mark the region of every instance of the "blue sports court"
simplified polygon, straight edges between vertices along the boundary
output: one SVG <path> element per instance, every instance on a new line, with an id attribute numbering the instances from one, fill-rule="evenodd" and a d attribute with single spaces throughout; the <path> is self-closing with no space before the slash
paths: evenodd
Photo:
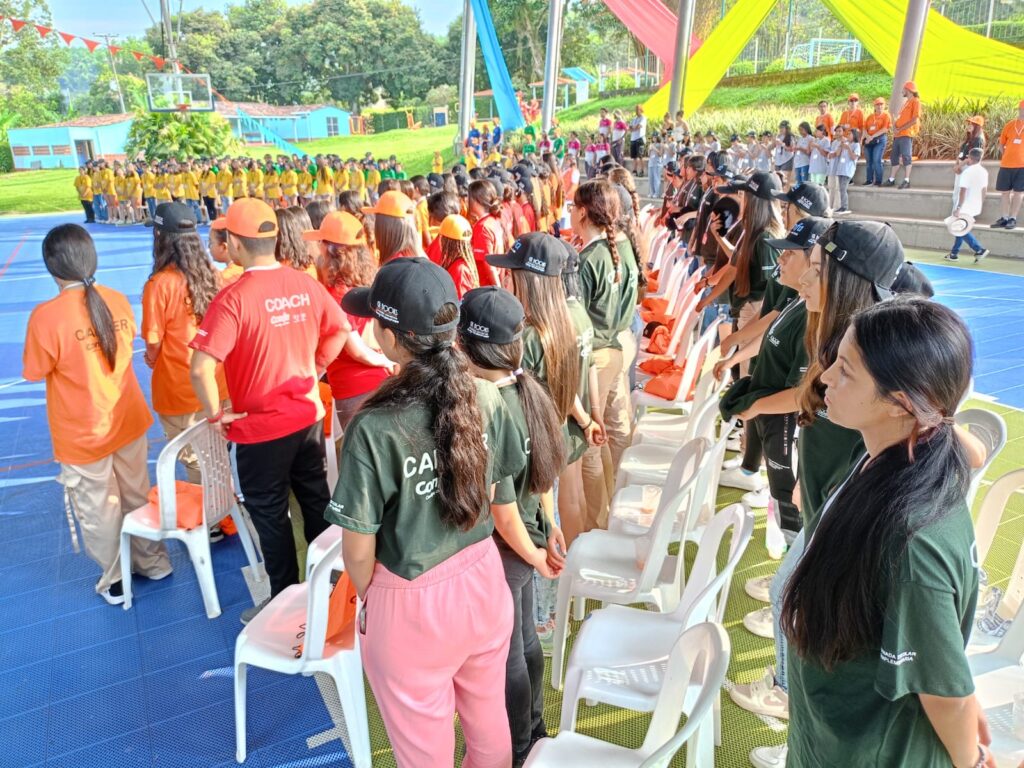
<path id="1" fill-rule="evenodd" d="M 55 286 L 41 265 L 40 243 L 50 226 L 80 219 L 79 215 L 0 218 L 0 583 L 0 745 L 0 767 L 71 766 L 78 768 L 235 766 L 231 663 L 241 610 L 253 603 L 242 570 L 246 560 L 236 536 L 214 545 L 214 563 L 223 615 L 207 620 L 193 571 L 182 547 L 171 546 L 176 574 L 160 582 L 136 581 L 136 603 L 129 612 L 106 605 L 94 595 L 95 567 L 87 557 L 73 553 L 46 425 L 44 385 L 21 381 L 21 352 L 27 318 L 34 305 L 54 295 Z M 337 708 L 315 679 L 285 677 L 252 669 L 249 678 L 247 766 L 349 766 L 342 730 L 332 715 Z M 924 265 L 941 301 L 957 309 L 968 321 L 977 342 L 976 391 L 1005 405 L 1024 409 L 1024 277 Z M 148 229 L 90 226 L 100 254 L 99 280 L 127 294 L 136 306 L 151 263 Z M 149 370 L 138 353 L 136 369 L 144 391 L 149 393 Z M 157 426 L 150 433 L 153 460 L 163 443 Z M 379 745 L 380 724 L 371 706 L 371 728 Z"/>

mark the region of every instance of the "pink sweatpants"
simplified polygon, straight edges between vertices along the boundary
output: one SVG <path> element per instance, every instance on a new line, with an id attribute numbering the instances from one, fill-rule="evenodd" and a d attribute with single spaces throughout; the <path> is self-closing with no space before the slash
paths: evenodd
<path id="1" fill-rule="evenodd" d="M 399 768 L 443 768 L 453 765 L 455 741 L 453 715 L 458 711 L 467 746 L 462 768 L 509 768 L 513 754 L 505 702 L 505 670 L 513 623 L 512 600 L 497 549 L 490 537 L 460 552 L 412 581 L 402 579 L 377 563 L 366 597 L 366 632 L 361 644 L 364 669 L 380 710 Z"/>

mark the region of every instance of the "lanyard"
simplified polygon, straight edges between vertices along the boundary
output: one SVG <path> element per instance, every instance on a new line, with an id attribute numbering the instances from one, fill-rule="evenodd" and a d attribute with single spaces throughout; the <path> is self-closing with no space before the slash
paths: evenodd
<path id="1" fill-rule="evenodd" d="M 806 543 L 805 552 L 809 548 L 817 532 L 821 527 L 821 523 L 831 507 L 834 501 L 852 478 L 861 471 L 869 457 L 866 452 L 855 464 L 847 476 L 843 481 L 829 496 L 824 505 L 814 532 Z"/>

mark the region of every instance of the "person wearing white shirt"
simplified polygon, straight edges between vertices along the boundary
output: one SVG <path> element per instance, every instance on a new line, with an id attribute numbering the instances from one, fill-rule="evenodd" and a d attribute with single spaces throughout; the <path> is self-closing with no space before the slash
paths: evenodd
<path id="1" fill-rule="evenodd" d="M 799 136 L 796 141 L 793 164 L 796 184 L 808 181 L 810 176 L 810 163 L 811 145 L 814 140 L 809 122 L 804 121 L 798 127 Z"/>
<path id="2" fill-rule="evenodd" d="M 989 173 L 981 163 L 984 151 L 979 148 L 973 148 L 968 153 L 965 166 L 959 175 L 959 186 L 957 199 L 954 205 L 953 216 L 968 216 L 975 218 L 981 214 L 985 197 L 989 183 Z M 972 232 L 968 232 L 964 235 L 957 236 L 949 254 L 945 258 L 951 261 L 958 261 L 958 254 L 961 247 L 965 242 L 975 252 L 975 264 L 988 255 L 989 251 L 980 243 Z"/>
<path id="3" fill-rule="evenodd" d="M 829 160 L 828 156 L 831 150 L 831 143 L 823 127 L 818 125 L 815 129 L 815 138 L 811 145 L 811 149 L 809 170 L 811 181 L 824 187 L 829 169 Z"/>
<path id="4" fill-rule="evenodd" d="M 838 200 L 840 205 L 834 210 L 835 214 L 849 213 L 848 202 L 848 185 L 855 172 L 857 161 L 860 155 L 859 132 L 855 129 L 846 129 L 842 126 L 834 126 L 835 138 L 832 142 L 829 156 L 830 160 L 830 195 L 833 201 Z"/>
<path id="5" fill-rule="evenodd" d="M 630 149 L 631 169 L 637 176 L 643 176 L 642 158 L 647 129 L 647 119 L 644 114 L 642 105 L 636 105 L 635 114 L 629 125 L 630 131 Z"/>

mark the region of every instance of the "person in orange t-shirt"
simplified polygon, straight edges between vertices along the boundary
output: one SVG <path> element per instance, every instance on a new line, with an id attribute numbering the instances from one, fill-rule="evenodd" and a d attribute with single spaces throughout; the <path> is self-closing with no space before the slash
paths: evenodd
<path id="1" fill-rule="evenodd" d="M 306 542 L 311 542 L 328 527 L 323 515 L 330 498 L 325 468 L 324 409 L 319 392 L 319 378 L 345 345 L 350 328 L 343 312 L 321 284 L 307 274 L 278 262 L 274 256 L 279 227 L 273 209 L 264 201 L 248 197 L 234 201 L 225 218 L 230 258 L 245 268 L 244 275 L 213 298 L 192 343 L 191 380 L 208 421 L 235 443 L 239 485 L 260 540 L 272 597 L 299 580 L 298 561 L 289 511 L 289 493 L 294 493 L 301 510 Z M 216 378 L 217 363 L 223 362 L 232 409 L 222 409 Z M 261 603 L 242 612 L 241 621 L 246 624 L 267 603 Z"/>
<path id="2" fill-rule="evenodd" d="M 244 272 L 244 268 L 232 261 L 228 252 L 227 239 L 227 232 L 224 226 L 224 218 L 218 218 L 211 222 L 208 241 L 208 247 L 212 258 L 215 263 L 226 265 L 220 272 L 220 284 L 222 289 L 238 280 Z"/>
<path id="3" fill-rule="evenodd" d="M 843 126 L 848 129 L 853 128 L 861 132 L 863 131 L 864 121 L 864 116 L 862 111 L 859 106 L 860 99 L 858 93 L 851 93 L 847 100 L 848 108 L 842 112 L 838 124 Z"/>
<path id="4" fill-rule="evenodd" d="M 888 142 L 888 133 L 891 126 L 891 117 L 885 108 L 886 102 L 884 98 L 878 96 L 873 103 L 873 112 L 865 119 L 862 140 L 866 162 L 866 178 L 864 185 L 881 186 L 884 180 L 883 173 L 883 159 L 886 146 Z"/>
<path id="5" fill-rule="evenodd" d="M 894 138 L 890 160 L 891 169 L 889 178 L 883 186 L 895 186 L 898 166 L 904 167 L 904 179 L 899 185 L 899 189 L 909 188 L 911 181 L 913 138 L 919 135 L 921 124 L 921 104 L 916 84 L 912 81 L 907 81 L 902 88 L 903 103 L 894 125 Z"/>
<path id="6" fill-rule="evenodd" d="M 999 141 L 1002 151 L 1002 156 L 995 189 L 1001 193 L 1002 216 L 993 224 L 991 228 L 1015 229 L 1024 197 L 1024 100 L 1019 102 L 1017 119 L 1007 122 L 1000 135 Z"/>
<path id="7" fill-rule="evenodd" d="M 152 370 L 152 406 L 169 441 L 202 419 L 201 405 L 192 388 L 189 374 L 192 352 L 189 346 L 207 309 L 220 287 L 217 273 L 207 256 L 197 231 L 195 215 L 189 206 L 179 202 L 159 204 L 154 217 L 153 270 L 142 290 L 142 336 L 146 345 L 145 362 Z M 188 482 L 198 484 L 202 480 L 197 455 L 189 448 L 178 456 L 185 468 Z M 226 386 L 222 369 L 218 374 L 218 389 L 222 400 L 226 399 Z"/>
<path id="8" fill-rule="evenodd" d="M 47 412 L 55 460 L 61 464 L 59 481 L 64 485 L 80 528 L 86 553 L 102 570 L 94 589 L 110 605 L 124 604 L 120 557 L 120 533 L 124 515 L 147 504 L 150 486 L 146 432 L 153 422 L 132 366 L 132 342 L 137 328 L 129 300 L 119 292 L 96 284 L 97 251 L 89 234 L 80 225 L 63 224 L 49 231 L 42 243 L 44 265 L 61 290 L 58 296 L 37 306 L 29 317 L 23 355 L 23 377 L 30 381 L 45 380 Z M 161 579 L 173 572 L 164 544 L 132 536 L 132 570 L 150 579 Z"/>
<path id="9" fill-rule="evenodd" d="M 815 118 L 815 127 L 823 126 L 826 134 L 830 140 L 833 138 L 834 124 L 834 120 L 829 111 L 830 103 L 826 100 L 822 100 L 818 103 L 819 113 Z"/>

